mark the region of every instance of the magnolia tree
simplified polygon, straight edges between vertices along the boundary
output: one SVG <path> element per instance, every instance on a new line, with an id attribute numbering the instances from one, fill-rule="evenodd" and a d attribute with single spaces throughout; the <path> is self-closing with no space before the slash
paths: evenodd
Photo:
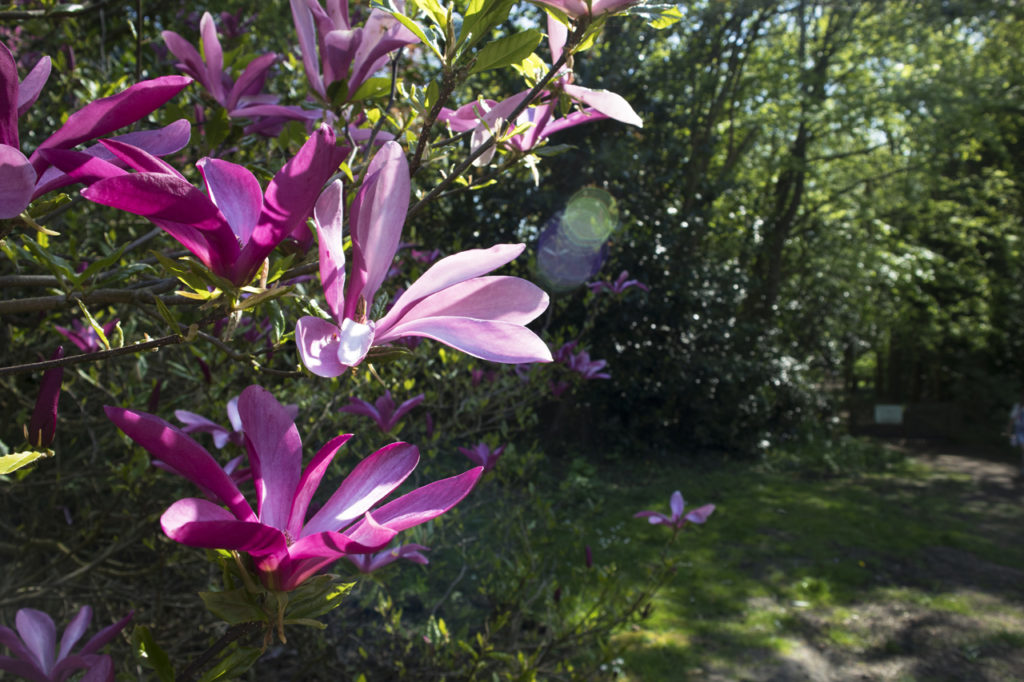
<path id="1" fill-rule="evenodd" d="M 290 0 L 295 39 L 290 55 L 240 53 L 223 48 L 214 16 L 203 14 L 197 36 L 163 31 L 161 40 L 182 73 L 141 80 L 112 95 L 85 102 L 41 135 L 37 125 L 26 145 L 23 126 L 46 87 L 52 60 L 20 55 L 0 43 L 0 230 L 5 258 L 0 313 L 8 316 L 49 314 L 53 324 L 48 359 L 23 363 L 12 349 L 0 374 L 41 377 L 24 445 L 0 456 L 0 473 L 22 481 L 34 461 L 53 455 L 63 372 L 94 367 L 118 357 L 183 346 L 199 348 L 193 370 L 212 382 L 211 354 L 234 365 L 229 383 L 244 380 L 227 403 L 227 427 L 216 414 L 177 409 L 175 424 L 158 416 L 160 380 L 153 385 L 148 404 L 89 405 L 149 454 L 154 465 L 193 483 L 198 495 L 167 502 L 159 524 L 170 540 L 207 551 L 223 569 L 224 589 L 202 594 L 207 608 L 233 626 L 225 641 L 255 632 L 284 641 L 286 625 L 309 625 L 341 603 L 351 585 L 323 572 L 343 557 L 367 574 L 400 559 L 426 565 L 426 548 L 399 535 L 449 512 L 500 464 L 508 434 L 460 426 L 467 464 L 397 493 L 421 461 L 416 444 L 390 441 L 341 474 L 332 462 L 353 435 L 335 435 L 306 454 L 298 425 L 312 422 L 276 390 L 283 380 L 307 384 L 312 393 L 347 399 L 339 411 L 371 420 L 388 437 L 424 403 L 423 393 L 398 403 L 389 389 L 372 402 L 358 397 L 352 387 L 366 377 L 391 387 L 415 385 L 416 366 L 404 361 L 423 353 L 483 360 L 461 371 L 474 389 L 501 382 L 530 387 L 514 394 L 557 398 L 575 381 L 611 379 L 604 360 L 592 360 L 578 338 L 543 338 L 531 325 L 550 305 L 544 288 L 520 276 L 493 273 L 510 265 L 527 274 L 523 243 L 486 244 L 461 251 L 446 243 L 418 243 L 417 217 L 426 205 L 456 193 L 480 191 L 504 174 L 536 167 L 549 140 L 566 128 L 608 118 L 640 128 L 643 121 L 622 97 L 575 81 L 572 62 L 596 42 L 610 16 L 632 12 L 664 25 L 679 17 L 677 9 L 616 0 L 536 1 L 532 9 L 507 0 L 474 0 L 444 7 L 434 0 L 350 7 L 345 0 Z M 101 631 L 77 656 L 69 653 L 89 623 L 89 609 L 75 617 L 57 648 L 54 621 L 41 612 L 23 608 L 14 631 L 0 628 L 11 657 L 0 657 L 0 669 L 38 680 L 62 679 L 82 668 L 90 679 L 113 679 L 111 660 L 97 653 L 128 621 Z M 535 257 L 540 281 L 556 289 L 596 277 L 590 262 L 609 234 L 608 202 L 597 212 L 570 207 L 555 221 L 560 230 Z M 112 210 L 152 225 L 130 241 L 104 232 L 104 248 L 74 261 L 70 253 L 86 240 L 74 232 Z M 624 296 L 647 288 L 623 272 L 619 279 L 591 282 L 589 296 Z M 482 75 L 503 69 L 515 74 L 521 92 L 473 92 Z M 282 62 L 304 72 L 305 89 L 285 98 L 272 85 Z M 459 419 L 436 408 L 424 415 L 428 439 Z M 646 511 L 651 521 L 682 527 L 682 497 L 675 493 L 671 518 Z M 200 443 L 200 433 L 210 436 L 215 449 L 242 448 L 245 454 L 225 462 Z M 225 644 L 180 671 L 182 680 L 194 677 Z M 153 653 L 148 661 L 166 677 L 173 666 Z M 554 362 L 561 371 L 539 375 L 532 364 Z M 701 524 L 712 509 L 704 506 L 684 519 Z M 253 657 L 232 661 L 235 673 L 254 663 Z M 40 285 L 52 291 L 43 297 L 25 293 Z M 527 28 L 524 23 L 543 16 L 547 25 Z M 142 635 L 142 650 L 160 651 Z"/>

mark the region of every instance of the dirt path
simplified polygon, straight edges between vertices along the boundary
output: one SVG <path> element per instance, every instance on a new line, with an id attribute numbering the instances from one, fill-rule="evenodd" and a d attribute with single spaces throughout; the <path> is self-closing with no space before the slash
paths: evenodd
<path id="1" fill-rule="evenodd" d="M 1002 556 L 984 558 L 953 541 L 949 546 L 928 546 L 911 560 L 885 562 L 887 567 L 861 601 L 830 609 L 797 609 L 776 605 L 791 622 L 784 647 L 763 659 L 747 661 L 726 670 L 710 670 L 699 679 L 759 682 L 949 681 L 1014 682 L 1024 680 L 1024 565 Z M 898 478 L 880 484 L 879 495 L 898 495 L 913 500 L 906 487 L 918 487 L 923 496 L 947 491 L 956 498 L 950 506 L 952 517 L 963 522 L 991 548 L 1020 548 L 1024 542 L 1024 481 L 1011 463 L 972 456 L 970 452 L 948 447 L 914 445 L 910 456 L 934 469 L 930 476 Z M 951 521 L 935 517 L 936 524 Z"/>

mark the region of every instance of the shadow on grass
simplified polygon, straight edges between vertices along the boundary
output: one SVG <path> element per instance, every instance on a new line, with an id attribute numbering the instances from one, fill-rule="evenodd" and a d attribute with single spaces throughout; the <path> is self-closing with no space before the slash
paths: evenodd
<path id="1" fill-rule="evenodd" d="M 624 480 L 621 469 L 601 479 L 616 482 L 593 491 L 604 511 L 594 527 L 621 527 L 621 516 L 640 509 L 666 509 L 670 492 L 678 487 L 694 506 L 714 501 L 718 508 L 707 524 L 682 534 L 674 550 L 684 559 L 681 569 L 657 599 L 653 615 L 641 626 L 616 638 L 624 648 L 626 679 L 648 681 L 698 679 L 797 680 L 832 679 L 840 667 L 874 679 L 1024 679 L 1024 662 L 1010 655 L 1012 643 L 1024 639 L 1024 547 L 1020 488 L 967 473 L 934 471 L 916 464 L 893 473 L 815 480 L 730 466 L 711 471 L 660 465 L 646 470 L 632 468 L 633 479 Z M 637 557 L 657 555 L 666 538 L 665 529 L 636 521 L 624 531 L 622 541 L 607 544 L 607 558 L 640 574 Z"/>

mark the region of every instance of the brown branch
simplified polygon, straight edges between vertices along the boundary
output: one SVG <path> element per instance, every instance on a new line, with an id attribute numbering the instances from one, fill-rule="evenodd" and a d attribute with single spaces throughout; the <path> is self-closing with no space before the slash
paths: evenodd
<path id="1" fill-rule="evenodd" d="M 111 3 L 111 0 L 96 0 L 98 1 L 88 5 L 73 4 L 44 9 L 14 10 L 0 11 L 0 20 L 20 20 L 40 18 L 57 18 L 82 15 L 100 9 Z"/>
<path id="2" fill-rule="evenodd" d="M 86 353 L 55 359 L 0 368 L 0 377 L 15 374 L 41 371 L 57 367 L 67 366 L 103 360 L 117 356 L 133 354 L 158 348 L 163 346 L 179 344 L 185 341 L 185 337 L 174 334 L 115 349 Z"/>
<path id="3" fill-rule="evenodd" d="M 0 301 L 0 315 L 46 311 L 67 308 L 77 306 L 78 302 L 101 305 L 119 303 L 143 304 L 152 302 L 156 295 L 173 289 L 177 280 L 168 279 L 160 281 L 143 289 L 137 290 L 107 289 L 97 289 L 87 292 L 74 292 L 58 295 L 5 300 Z M 167 305 L 194 305 L 202 302 L 180 296 L 174 295 L 160 297 L 161 301 Z"/>

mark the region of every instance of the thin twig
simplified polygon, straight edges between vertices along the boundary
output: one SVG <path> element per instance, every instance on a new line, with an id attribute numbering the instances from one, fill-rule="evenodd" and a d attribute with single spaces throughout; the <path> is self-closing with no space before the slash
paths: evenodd
<path id="1" fill-rule="evenodd" d="M 169 345 L 179 344 L 185 341 L 184 336 L 174 334 L 115 349 L 86 353 L 55 359 L 0 368 L 0 376 L 4 376 L 28 372 L 42 371 L 53 368 L 103 360 L 124 355 L 133 354 Z"/>

